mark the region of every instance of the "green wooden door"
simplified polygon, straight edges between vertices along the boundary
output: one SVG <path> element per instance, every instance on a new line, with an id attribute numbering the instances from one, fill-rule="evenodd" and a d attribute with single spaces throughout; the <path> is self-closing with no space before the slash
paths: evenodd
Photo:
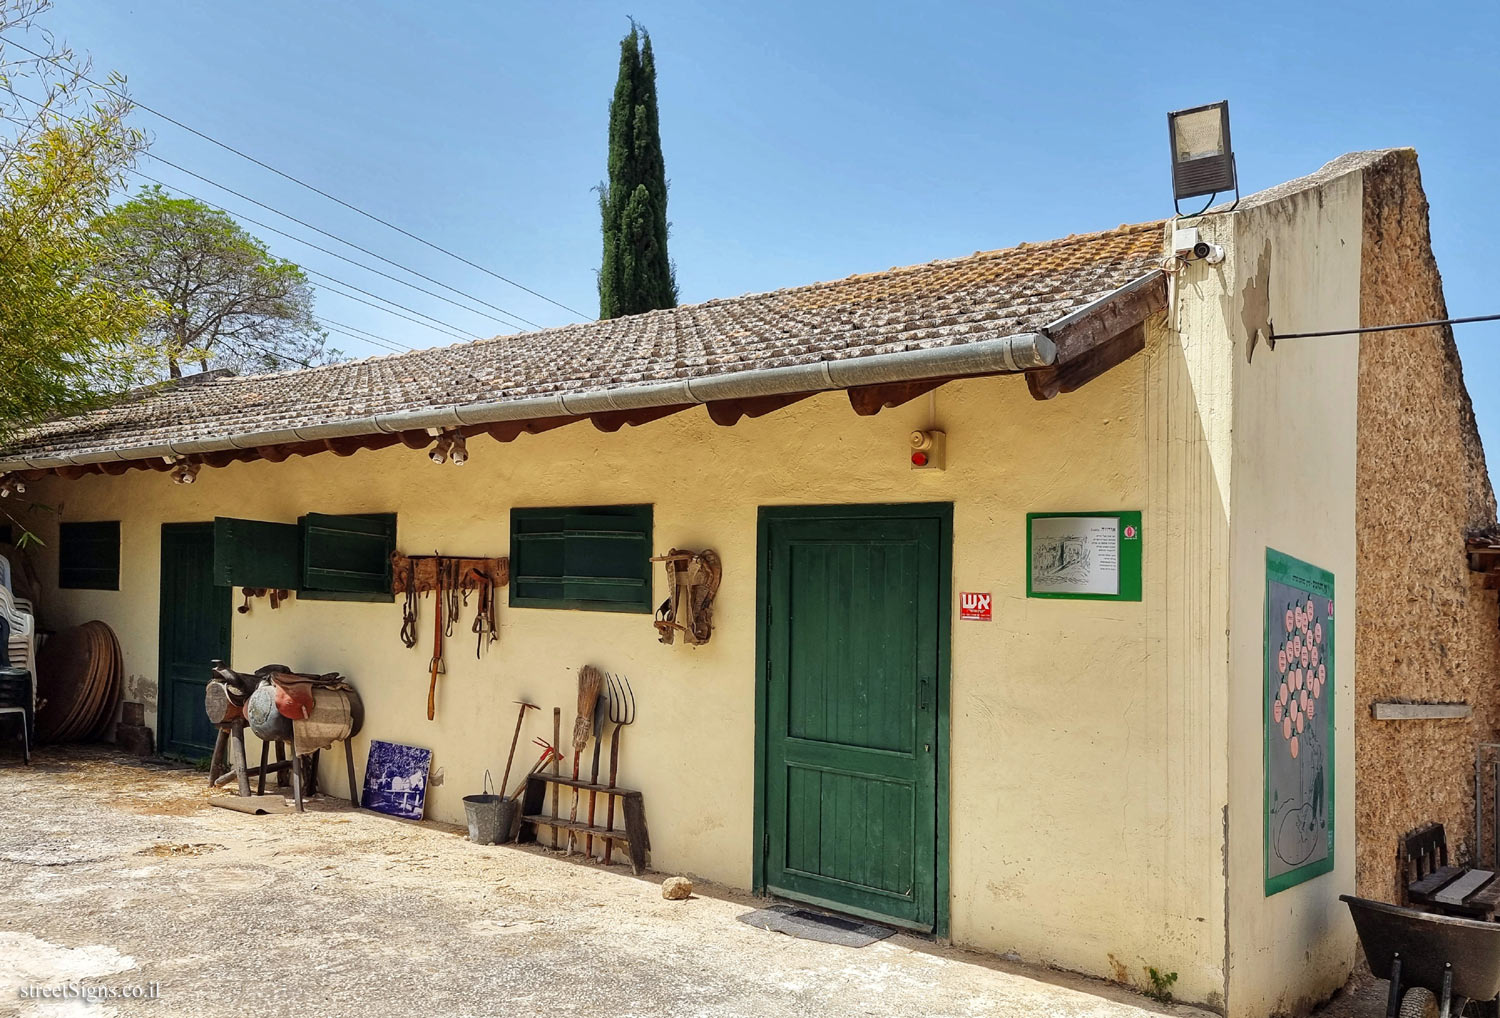
<path id="1" fill-rule="evenodd" d="M 943 668 L 941 626 L 946 624 L 946 508 L 896 506 L 832 510 L 822 517 L 809 510 L 763 510 L 764 687 L 763 886 L 767 891 L 928 931 L 938 921 L 939 765 L 939 677 Z"/>
<path id="2" fill-rule="evenodd" d="M 162 528 L 158 706 L 161 752 L 188 757 L 205 757 L 211 754 L 217 730 L 208 722 L 204 707 L 204 690 L 210 675 L 210 662 L 215 659 L 229 660 L 232 588 L 214 584 L 214 528 L 212 523 L 195 524 L 165 524 Z"/>

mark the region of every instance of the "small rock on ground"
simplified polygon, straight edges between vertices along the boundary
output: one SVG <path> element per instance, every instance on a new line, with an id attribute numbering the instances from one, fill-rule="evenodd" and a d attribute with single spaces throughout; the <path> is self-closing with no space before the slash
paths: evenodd
<path id="1" fill-rule="evenodd" d="M 691 897 L 693 885 L 690 879 L 679 876 L 674 876 L 666 879 L 662 885 L 662 895 L 665 900 L 683 900 Z"/>

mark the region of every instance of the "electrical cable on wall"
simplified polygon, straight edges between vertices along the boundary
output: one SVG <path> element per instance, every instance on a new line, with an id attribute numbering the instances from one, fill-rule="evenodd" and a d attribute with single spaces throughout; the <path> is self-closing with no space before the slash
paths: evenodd
<path id="1" fill-rule="evenodd" d="M 1496 321 L 1500 321 L 1500 314 L 1485 315 L 1386 325 L 1360 327 L 1312 332 L 1281 334 L 1274 334 L 1270 337 L 1273 342 L 1288 339 L 1319 338 L 1420 328 Z"/>

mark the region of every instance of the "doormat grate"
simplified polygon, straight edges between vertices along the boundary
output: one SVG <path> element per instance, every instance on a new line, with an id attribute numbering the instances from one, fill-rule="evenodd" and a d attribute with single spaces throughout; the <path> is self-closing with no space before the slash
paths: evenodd
<path id="1" fill-rule="evenodd" d="M 784 934 L 798 938 L 856 948 L 864 947 L 893 935 L 896 931 L 889 927 L 822 913 L 785 904 L 778 904 L 738 916 L 739 921 L 760 929 Z"/>

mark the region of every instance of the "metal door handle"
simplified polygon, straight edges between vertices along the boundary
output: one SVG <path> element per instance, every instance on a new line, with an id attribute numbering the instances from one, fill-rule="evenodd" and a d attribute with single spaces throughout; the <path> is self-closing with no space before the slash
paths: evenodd
<path id="1" fill-rule="evenodd" d="M 919 680 L 919 709 L 926 712 L 929 708 L 929 681 L 925 679 Z"/>

